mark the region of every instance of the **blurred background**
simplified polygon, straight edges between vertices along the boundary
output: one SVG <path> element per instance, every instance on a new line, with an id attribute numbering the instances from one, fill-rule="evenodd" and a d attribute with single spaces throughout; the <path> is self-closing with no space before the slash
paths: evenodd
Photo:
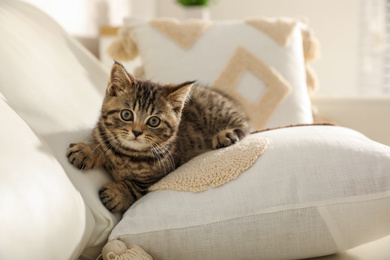
<path id="1" fill-rule="evenodd" d="M 389 46 L 390 22 L 390 0 L 271 0 L 211 0 L 205 8 L 205 19 L 218 20 L 235 19 L 256 16 L 283 16 L 296 17 L 305 21 L 314 31 L 321 44 L 321 58 L 312 64 L 317 73 L 320 83 L 319 95 L 334 96 L 378 96 L 390 95 L 390 50 Z M 175 0 L 28 0 L 24 0 L 42 9 L 58 21 L 68 32 L 74 36 L 94 54 L 104 62 L 113 63 L 105 55 L 104 51 L 107 46 L 106 38 L 122 24 L 123 18 L 133 16 L 153 18 L 154 17 L 173 17 L 185 20 L 187 15 L 184 7 Z"/>

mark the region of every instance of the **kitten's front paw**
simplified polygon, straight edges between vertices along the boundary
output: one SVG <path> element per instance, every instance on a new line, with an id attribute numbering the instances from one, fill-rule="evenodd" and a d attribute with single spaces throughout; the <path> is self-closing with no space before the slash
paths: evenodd
<path id="1" fill-rule="evenodd" d="M 92 155 L 92 151 L 91 147 L 87 144 L 83 143 L 71 143 L 69 147 L 66 154 L 67 157 L 69 162 L 78 168 L 82 170 L 85 170 L 93 168 L 94 164 L 94 159 Z"/>
<path id="2" fill-rule="evenodd" d="M 240 140 L 238 133 L 234 130 L 233 129 L 229 129 L 220 132 L 213 137 L 212 141 L 212 145 L 213 149 L 217 149 L 227 147 L 235 143 Z"/>
<path id="3" fill-rule="evenodd" d="M 124 193 L 123 188 L 123 183 L 116 183 L 112 182 L 104 185 L 99 192 L 99 196 L 102 202 L 107 209 L 113 213 L 127 210 L 131 205 L 130 200 L 126 199 L 126 195 Z"/>

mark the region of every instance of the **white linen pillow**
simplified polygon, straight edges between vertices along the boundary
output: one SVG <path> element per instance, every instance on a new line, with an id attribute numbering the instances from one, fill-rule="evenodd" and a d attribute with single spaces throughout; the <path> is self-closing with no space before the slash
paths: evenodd
<path id="1" fill-rule="evenodd" d="M 90 214 L 80 194 L 74 187 L 59 163 L 52 154 L 50 147 L 43 141 L 37 137 L 29 127 L 6 103 L 0 94 L 0 122 L 1 128 L 0 141 L 1 145 L 0 156 L 0 206 L 1 210 L 0 217 L 0 258 L 5 260 L 12 259 L 76 259 L 82 250 L 80 245 L 91 231 L 91 227 L 86 220 L 86 216 Z"/>
<path id="2" fill-rule="evenodd" d="M 7 1 L 0 2 L 1 13 L 0 18 L 0 32 L 2 36 L 0 43 L 0 65 L 3 69 L 0 78 L 0 90 L 11 106 L 28 124 L 38 135 L 89 128 L 94 125 L 99 115 L 101 105 L 108 79 L 108 72 L 103 69 L 97 60 L 76 41 L 72 38 L 54 21 L 48 16 L 34 7 L 21 1 Z"/>
<path id="3" fill-rule="evenodd" d="M 67 34 L 55 21 L 38 9 L 21 1 L 6 0 L 0 2 L 0 66 L 2 70 L 0 74 L 0 92 L 6 99 L 10 107 L 29 125 L 39 138 L 45 140 L 52 150 L 52 154 L 62 165 L 74 185 L 80 192 L 89 209 L 85 211 L 88 227 L 77 251 L 83 251 L 83 256 L 88 259 L 96 259 L 112 228 L 119 220 L 121 216 L 112 214 L 104 207 L 99 198 L 98 191 L 103 184 L 110 181 L 108 174 L 102 169 L 91 170 L 87 175 L 69 164 L 65 155 L 68 146 L 70 142 L 82 141 L 87 139 L 98 118 L 108 79 L 108 74 L 96 58 L 82 47 L 78 42 Z M 64 234 L 57 232 L 56 236 L 60 237 Z M 16 149 L 9 153 L 18 153 Z M 19 138 L 12 134 L 12 138 Z"/>
<path id="4" fill-rule="evenodd" d="M 390 223 L 388 219 L 390 212 L 390 147 L 374 142 L 356 131 L 336 126 L 308 126 L 279 129 L 254 134 L 269 139 L 269 147 L 254 165 L 236 179 L 222 186 L 198 193 L 169 190 L 151 192 L 135 203 L 125 214 L 123 218 L 113 230 L 109 239 L 119 239 L 128 245 L 137 244 L 156 259 L 298 259 L 321 256 L 340 252 L 390 234 Z"/>
<path id="5" fill-rule="evenodd" d="M 150 80 L 166 83 L 179 83 L 190 80 L 197 80 L 201 85 L 208 86 L 222 90 L 238 99 L 247 111 L 251 119 L 252 124 L 256 129 L 302 123 L 312 123 L 311 105 L 306 82 L 306 71 L 302 32 L 307 27 L 296 20 L 284 18 L 276 19 L 257 18 L 241 20 L 212 22 L 199 20 L 191 20 L 183 22 L 167 18 L 161 18 L 150 20 L 132 18 L 125 21 L 125 30 L 129 31 L 141 57 L 144 71 L 143 77 Z"/>

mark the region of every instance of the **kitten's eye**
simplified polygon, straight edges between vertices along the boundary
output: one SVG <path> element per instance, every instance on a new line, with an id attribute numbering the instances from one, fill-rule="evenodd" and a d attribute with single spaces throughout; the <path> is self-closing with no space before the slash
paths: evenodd
<path id="1" fill-rule="evenodd" d="M 154 116 L 150 118 L 149 117 L 148 123 L 147 121 L 148 125 L 150 125 L 152 127 L 157 127 L 160 123 L 161 122 L 160 118 L 159 118 L 155 116 Z"/>
<path id="2" fill-rule="evenodd" d="M 125 110 L 122 110 L 120 115 L 123 120 L 126 121 L 133 121 L 134 119 L 133 112 L 127 109 L 123 109 Z"/>

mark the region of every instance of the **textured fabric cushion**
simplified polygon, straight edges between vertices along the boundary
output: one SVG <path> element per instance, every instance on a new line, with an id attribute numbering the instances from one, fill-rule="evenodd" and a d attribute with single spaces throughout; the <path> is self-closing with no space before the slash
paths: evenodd
<path id="1" fill-rule="evenodd" d="M 0 259 L 76 259 L 78 250 L 85 234 L 91 231 L 91 226 L 87 221 L 86 207 L 80 194 L 74 187 L 53 155 L 51 150 L 47 144 L 36 136 L 28 126 L 6 103 L 0 95 L 0 122 L 1 128 L 0 141 L 1 145 L 0 156 L 0 206 L 1 210 L 0 217 Z"/>
<path id="2" fill-rule="evenodd" d="M 210 187 L 217 187 L 235 179 L 242 173 L 253 165 L 254 162 L 264 153 L 268 146 L 268 140 L 259 136 L 251 135 L 237 143 L 226 148 L 209 151 L 194 158 L 181 166 L 150 187 L 148 191 L 163 190 L 167 190 L 190 191 L 197 192 L 206 190 Z"/>
<path id="3" fill-rule="evenodd" d="M 95 259 L 113 226 L 118 222 L 120 216 L 111 214 L 102 204 L 98 196 L 98 191 L 102 185 L 110 180 L 108 176 L 103 169 L 93 170 L 86 174 L 68 164 L 65 154 L 70 142 L 87 140 L 88 136 L 98 117 L 108 78 L 108 73 L 103 69 L 98 61 L 72 38 L 49 17 L 30 5 L 20 1 L 0 1 L 0 69 L 0 92 L 6 99 L 10 107 L 29 125 L 39 138 L 47 142 L 51 149 L 51 156 L 59 161 L 68 176 L 80 192 L 88 207 L 85 214 L 88 219 L 83 221 L 92 227 L 84 230 L 85 234 L 82 240 L 77 241 L 81 246 L 74 251 L 80 253 L 84 250 L 83 255 L 91 259 Z M 63 230 L 60 226 L 52 239 L 64 236 Z M 66 205 L 66 198 L 53 196 L 58 199 L 57 203 Z M 18 135 L 6 136 L 1 132 L 1 138 L 19 139 Z M 16 156 L 20 151 L 16 148 L 6 151 Z M 41 243 L 41 250 L 48 250 L 47 244 Z M 12 241 L 22 247 L 26 246 L 18 241 Z M 24 163 L 25 157 L 17 163 Z M 13 171 L 6 173 L 12 176 Z M 25 213 L 26 221 L 29 213 Z M 59 174 L 52 171 L 52 175 Z M 38 146 L 36 152 L 40 151 Z M 57 213 L 62 214 L 63 210 Z"/>
<path id="4" fill-rule="evenodd" d="M 312 123 L 311 107 L 306 84 L 306 71 L 303 47 L 302 31 L 305 26 L 297 21 L 290 19 L 251 19 L 231 21 L 212 22 L 199 20 L 191 20 L 183 22 L 166 18 L 160 18 L 151 20 L 130 19 L 125 23 L 135 42 L 142 60 L 144 75 L 146 79 L 167 83 L 177 83 L 192 80 L 197 80 L 199 84 L 219 89 L 235 97 L 241 102 L 251 118 L 252 125 L 257 129 L 285 125 L 301 123 Z"/>
<path id="5" fill-rule="evenodd" d="M 269 139 L 269 147 L 255 164 L 235 180 L 216 188 L 211 188 L 206 191 L 197 193 L 169 190 L 151 192 L 133 205 L 125 214 L 123 218 L 110 234 L 110 239 L 118 238 L 128 245 L 137 244 L 156 259 L 299 259 L 337 253 L 390 234 L 390 223 L 388 219 L 390 212 L 390 147 L 374 142 L 357 132 L 346 128 L 331 126 L 309 126 L 288 128 L 263 132 L 255 134 Z"/>

